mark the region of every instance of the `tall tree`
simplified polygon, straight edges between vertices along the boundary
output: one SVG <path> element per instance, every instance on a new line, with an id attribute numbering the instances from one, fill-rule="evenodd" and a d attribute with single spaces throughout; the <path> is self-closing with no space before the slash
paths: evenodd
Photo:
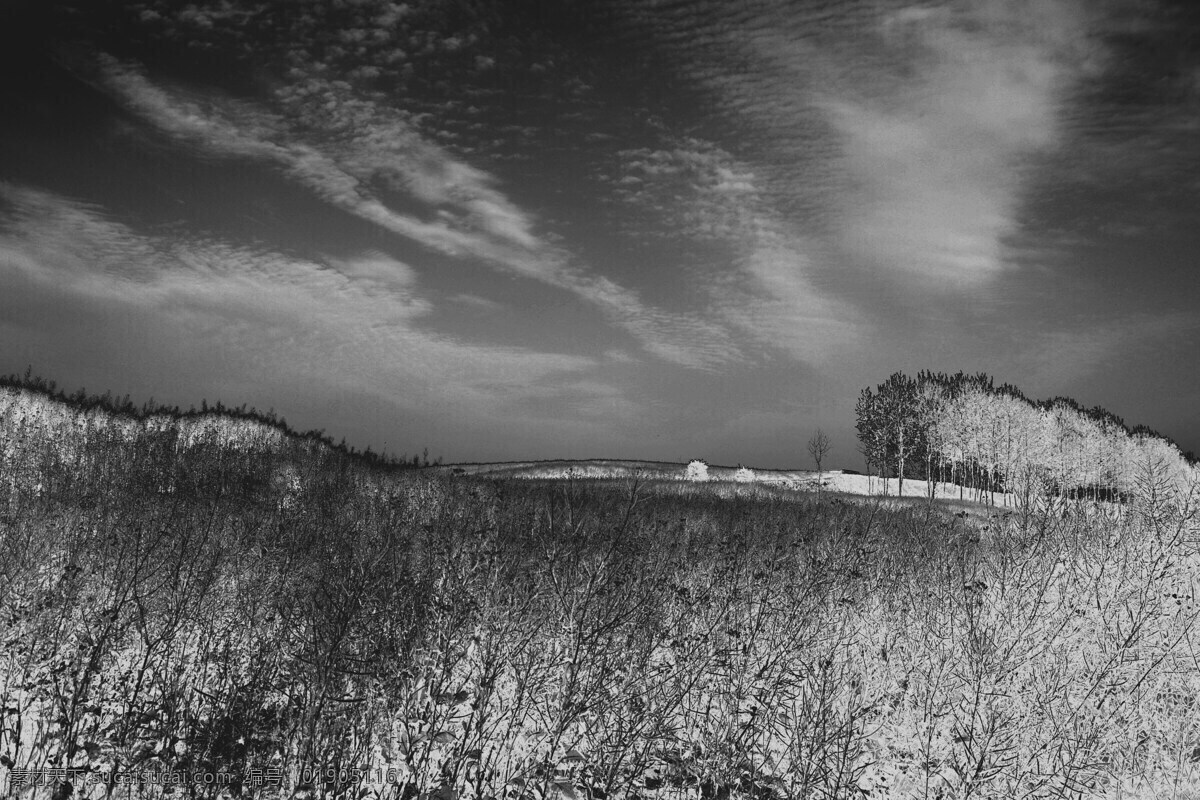
<path id="1" fill-rule="evenodd" d="M 1012 495 L 1026 512 L 1042 492 L 1054 491 L 1061 498 L 1119 499 L 1141 490 L 1132 466 L 1146 461 L 1148 452 L 1176 488 L 1200 483 L 1200 469 L 1165 436 L 1145 427 L 1128 428 L 1121 419 L 1101 408 L 1086 408 L 1070 398 L 1060 397 L 1034 403 L 1009 383 L 997 387 L 987 374 L 947 374 L 922 371 L 915 380 L 897 372 L 874 389 L 863 389 L 856 407 L 858 437 L 869 468 L 878 467 L 882 478 L 895 471 L 902 494 L 904 478 L 921 475 L 931 481 L 949 465 L 952 481 L 973 488 L 977 499 L 993 501 L 996 489 Z"/>
<path id="2" fill-rule="evenodd" d="M 932 502 L 936 495 L 938 480 L 945 459 L 944 454 L 947 443 L 941 438 L 946 429 L 938 424 L 946 410 L 947 402 L 945 385 L 930 379 L 926 374 L 918 377 L 919 389 L 919 400 L 918 411 L 920 418 L 920 427 L 923 433 L 925 472 L 928 488 L 928 499 Z"/>
<path id="3" fill-rule="evenodd" d="M 860 443 L 859 448 L 864 457 L 869 479 L 873 473 L 873 468 L 879 467 L 882 477 L 885 455 L 884 436 L 878 398 L 870 388 L 863 388 L 856 403 L 856 432 Z"/>
<path id="4" fill-rule="evenodd" d="M 878 406 L 883 428 L 886 451 L 890 460 L 896 464 L 898 483 L 898 496 L 903 496 L 903 482 L 907 464 L 912 453 L 917 450 L 920 443 L 919 439 L 923 432 L 923 424 L 917 403 L 917 381 L 897 371 L 877 388 Z"/>

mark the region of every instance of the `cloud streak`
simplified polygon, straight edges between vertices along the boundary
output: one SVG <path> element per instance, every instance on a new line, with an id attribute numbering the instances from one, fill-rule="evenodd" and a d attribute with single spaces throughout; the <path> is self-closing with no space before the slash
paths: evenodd
<path id="1" fill-rule="evenodd" d="M 334 206 L 435 251 L 453 256 L 472 256 L 536 279 L 553 280 L 558 266 L 547 260 L 531 230 L 532 222 L 495 190 L 489 176 L 453 159 L 412 132 L 398 114 L 392 119 L 376 119 L 385 112 L 367 103 L 352 103 L 339 96 L 329 82 L 315 82 L 305 87 L 290 87 L 283 97 L 303 110 L 304 104 L 323 104 L 337 112 L 329 123 L 335 132 L 360 129 L 366 131 L 345 139 L 325 134 L 325 147 L 304 141 L 285 116 L 232 99 L 170 91 L 148 79 L 140 70 L 106 56 L 100 56 L 102 82 L 125 106 L 166 134 L 217 156 L 251 158 L 275 164 L 288 176 Z M 378 199 L 371 188 L 372 183 L 406 193 L 424 205 L 440 208 L 434 222 L 395 211 Z"/>
<path id="2" fill-rule="evenodd" d="M 653 32 L 678 62 L 681 76 L 707 92 L 729 127 L 743 133 L 738 150 L 767 177 L 762 185 L 772 207 L 810 239 L 819 239 L 840 267 L 893 280 L 923 282 L 923 288 L 973 289 L 1009 268 L 1007 249 L 1020 230 L 1020 211 L 1032 169 L 1062 143 L 1073 92 L 1104 60 L 1091 39 L 1092 15 L 1076 0 L 971 0 L 934 4 L 844 2 L 805 5 L 759 0 L 746 8 L 710 3 L 661 7 L 650 13 L 629 9 L 635 26 Z"/>
<path id="3" fill-rule="evenodd" d="M 766 201 L 764 189 L 752 167 L 713 143 L 693 138 L 681 139 L 670 149 L 637 148 L 621 152 L 621 173 L 609 179 L 615 193 L 625 204 L 651 212 L 655 218 L 648 228 L 631 230 L 632 236 L 677 237 L 724 246 L 729 254 L 713 265 L 692 268 L 690 277 L 707 295 L 710 306 L 725 320 L 766 347 L 777 349 L 802 362 L 816 366 L 860 345 L 871 327 L 855 306 L 812 280 L 820 272 L 813 255 L 820 252 L 819 244 L 802 236 Z"/>
<path id="4" fill-rule="evenodd" d="M 622 391 L 594 377 L 599 360 L 520 348 L 468 344 L 423 329 L 422 323 L 436 311 L 419 290 L 417 273 L 410 266 L 378 253 L 365 252 L 352 258 L 312 261 L 205 239 L 172 240 L 143 236 L 122 224 L 105 218 L 98 209 L 38 190 L 0 183 L 0 270 L 19 273 L 75 300 L 120 308 L 153 330 L 183 332 L 200 346 L 227 354 L 231 368 L 264 380 L 303 380 L 332 389 L 350 385 L 371 391 L 391 404 L 415 411 L 435 406 L 454 413 L 464 424 L 488 420 L 531 421 L 526 402 L 537 399 L 545 413 L 569 418 L 571 407 L 555 401 L 583 403 L 588 412 L 579 424 L 613 424 L 638 408 Z M 576 388 L 547 396 L 546 384 Z M 597 390 L 591 400 L 582 397 L 590 387 Z"/>
<path id="5" fill-rule="evenodd" d="M 854 185 L 843 208 L 841 244 L 851 253 L 875 265 L 893 268 L 951 286 L 972 286 L 1006 269 L 1005 240 L 1017 232 L 1022 189 L 1034 156 L 1052 151 L 1062 139 L 1064 109 L 1073 85 L 1090 69 L 1085 19 L 1079 5 L 1061 0 L 1037 4 L 1021 2 L 962 3 L 936 7 L 908 7 L 884 16 L 871 30 L 911 75 L 898 83 L 873 75 L 853 82 L 857 91 L 815 99 L 841 138 L 844 166 Z"/>
<path id="6" fill-rule="evenodd" d="M 568 253 L 535 234 L 535 221 L 496 189 L 494 179 L 421 138 L 399 113 L 353 97 L 348 86 L 315 79 L 278 93 L 286 114 L 212 95 L 188 97 L 183 91 L 170 91 L 148 79 L 141 71 L 108 57 L 101 57 L 102 84 L 128 108 L 167 135 L 214 156 L 247 158 L 269 163 L 329 204 L 394 234 L 453 258 L 474 259 L 517 276 L 535 280 L 573 294 L 599 309 L 611 323 L 635 337 L 650 354 L 684 366 L 707 369 L 737 357 L 738 349 L 728 334 L 716 324 L 687 315 L 647 307 L 634 291 L 574 266 Z M 388 193 L 399 194 L 425 211 L 421 217 L 398 211 L 382 199 Z M 292 117 L 307 120 L 303 127 L 290 121 Z M 308 113 L 315 106 L 324 114 Z"/>

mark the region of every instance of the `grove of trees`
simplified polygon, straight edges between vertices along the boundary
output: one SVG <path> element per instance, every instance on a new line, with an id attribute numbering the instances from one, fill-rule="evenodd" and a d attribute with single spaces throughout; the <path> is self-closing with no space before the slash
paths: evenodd
<path id="1" fill-rule="evenodd" d="M 1035 402 L 1010 383 L 997 386 L 989 375 L 948 374 L 923 371 L 914 378 L 898 372 L 873 389 L 863 389 L 856 404 L 856 425 L 861 451 L 872 474 L 897 478 L 901 494 L 905 478 L 928 481 L 931 493 L 936 482 L 957 484 L 962 495 L 994 504 L 997 492 L 1007 501 L 1026 507 L 1037 499 L 1049 497 L 1080 500 L 1117 501 L 1129 497 L 1148 473 L 1166 478 L 1169 485 L 1187 487 L 1196 475 L 1196 458 L 1162 435 L 1143 426 L 1128 428 L 1120 418 L 1100 407 L 1087 408 L 1066 396 Z"/>

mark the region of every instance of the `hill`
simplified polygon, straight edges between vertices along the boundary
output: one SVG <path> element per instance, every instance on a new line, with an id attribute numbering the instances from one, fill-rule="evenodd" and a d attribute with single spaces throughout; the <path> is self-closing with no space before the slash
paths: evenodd
<path id="1" fill-rule="evenodd" d="M 989 514 L 967 521 L 939 504 L 851 502 L 841 492 L 802 490 L 812 473 L 762 473 L 710 466 L 707 481 L 679 480 L 680 465 L 633 462 L 563 462 L 400 469 L 270 425 L 234 425 L 231 418 L 113 415 L 34 392 L 4 393 L 0 520 L 0 791 L 12 797 L 119 796 L 123 786 L 155 799 L 182 785 L 192 797 L 617 799 L 859 797 L 991 797 L 1154 797 L 1200 783 L 1199 673 L 1191 646 L 1200 614 L 1197 504 L 1150 475 L 1123 515 Z M 870 480 L 835 472 L 828 489 Z"/>

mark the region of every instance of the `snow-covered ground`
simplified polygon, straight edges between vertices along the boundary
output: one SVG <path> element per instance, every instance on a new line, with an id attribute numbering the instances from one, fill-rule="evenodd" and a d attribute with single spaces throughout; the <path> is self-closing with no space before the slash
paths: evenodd
<path id="1" fill-rule="evenodd" d="M 899 481 L 894 478 L 883 478 L 838 472 L 826 474 L 823 484 L 826 489 L 850 494 L 899 496 Z M 974 490 L 951 483 L 934 481 L 933 496 L 938 499 L 969 500 L 981 500 Z M 929 497 L 931 488 L 929 482 L 923 480 L 905 479 L 903 483 L 903 497 Z M 1014 498 L 1011 494 L 993 493 L 994 505 L 1003 506 L 1012 505 Z"/>
<path id="2" fill-rule="evenodd" d="M 664 462 L 651 462 L 616 460 L 591 460 L 587 461 L 541 461 L 446 465 L 441 470 L 455 474 L 485 475 L 496 478 L 541 479 L 599 478 L 604 479 L 641 477 L 646 479 L 687 481 L 687 465 Z M 838 470 L 829 470 L 821 472 L 818 486 L 818 472 L 810 470 L 757 470 L 746 467 L 708 466 L 706 483 L 715 484 L 732 483 L 755 484 L 799 491 L 826 491 L 865 496 L 898 496 L 899 482 L 896 478 L 885 479 Z M 983 501 L 973 491 L 950 483 L 936 482 L 933 497 L 948 500 Z M 925 498 L 929 496 L 930 487 L 927 481 L 906 479 L 903 483 L 903 497 Z M 996 493 L 993 502 L 999 506 L 1013 505 L 1013 496 Z"/>

